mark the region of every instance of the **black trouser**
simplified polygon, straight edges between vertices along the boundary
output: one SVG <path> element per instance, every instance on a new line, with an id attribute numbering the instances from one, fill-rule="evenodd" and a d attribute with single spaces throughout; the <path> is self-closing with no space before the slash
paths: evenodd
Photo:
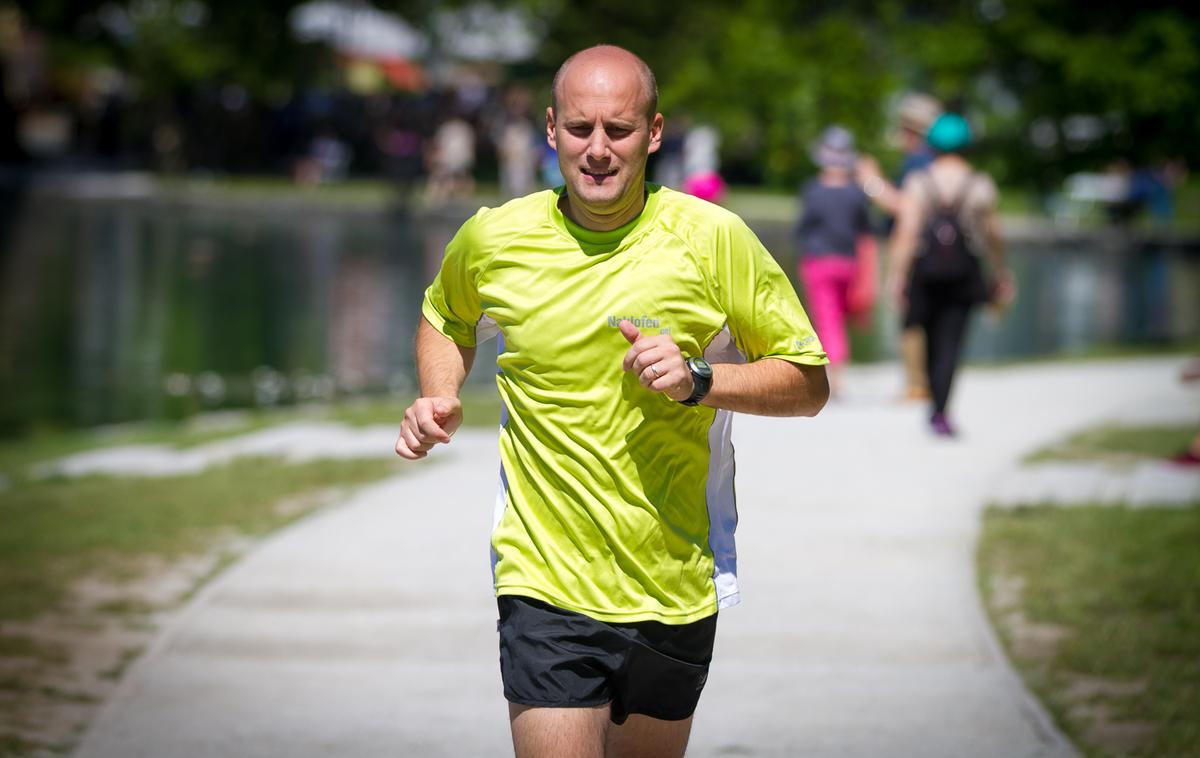
<path id="1" fill-rule="evenodd" d="M 919 285 L 914 282 L 913 293 L 917 319 L 926 335 L 926 365 L 935 413 L 944 413 L 947 405 L 954 376 L 960 357 L 965 333 L 973 301 L 964 297 L 962 287 L 932 284 Z"/>

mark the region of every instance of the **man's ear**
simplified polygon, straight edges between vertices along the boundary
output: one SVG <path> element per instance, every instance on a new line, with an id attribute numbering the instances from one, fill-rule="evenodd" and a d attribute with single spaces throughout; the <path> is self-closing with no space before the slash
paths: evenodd
<path id="1" fill-rule="evenodd" d="M 648 148 L 648 155 L 656 152 L 661 146 L 664 123 L 664 119 L 661 113 L 656 113 L 651 121 L 650 128 L 650 142 Z"/>
<path id="2" fill-rule="evenodd" d="M 555 115 L 553 107 L 547 107 L 546 114 L 546 135 L 549 146 L 557 151 L 555 131 Z"/>

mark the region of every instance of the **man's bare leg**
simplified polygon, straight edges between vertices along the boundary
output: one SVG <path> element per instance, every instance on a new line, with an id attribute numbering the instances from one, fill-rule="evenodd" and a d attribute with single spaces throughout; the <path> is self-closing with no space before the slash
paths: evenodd
<path id="1" fill-rule="evenodd" d="M 652 718 L 644 715 L 635 714 L 629 716 L 623 725 L 610 725 L 608 731 L 606 758 L 682 758 L 688 743 L 693 717 L 677 721 L 669 721 Z"/>
<path id="2" fill-rule="evenodd" d="M 923 329 L 918 326 L 904 329 L 901 334 L 900 341 L 900 351 L 905 372 L 906 386 L 904 396 L 906 400 L 929 400 L 930 394 L 927 374 L 925 366 L 925 335 Z"/>
<path id="3" fill-rule="evenodd" d="M 604 758 L 606 737 L 610 722 L 610 708 L 607 704 L 591 708 L 554 708 L 525 706 L 509 703 L 510 722 L 516 758 Z"/>

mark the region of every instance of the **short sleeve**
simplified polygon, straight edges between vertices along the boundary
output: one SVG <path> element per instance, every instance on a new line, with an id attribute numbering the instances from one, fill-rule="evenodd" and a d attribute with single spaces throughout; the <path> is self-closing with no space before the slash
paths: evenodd
<path id="1" fill-rule="evenodd" d="M 829 362 L 790 281 L 774 259 L 744 222 L 735 217 L 721 226 L 714 242 L 714 275 L 719 305 L 727 316 L 727 325 L 738 347 L 749 361 L 770 357 L 807 365 L 823 365 Z"/>
<path id="2" fill-rule="evenodd" d="M 476 344 L 476 326 L 482 314 L 478 285 L 480 262 L 484 256 L 477 237 L 479 217 L 478 212 L 462 226 L 446 248 L 441 267 L 436 277 L 426 291 L 421 313 L 434 328 L 460 346 L 473 348 Z"/>

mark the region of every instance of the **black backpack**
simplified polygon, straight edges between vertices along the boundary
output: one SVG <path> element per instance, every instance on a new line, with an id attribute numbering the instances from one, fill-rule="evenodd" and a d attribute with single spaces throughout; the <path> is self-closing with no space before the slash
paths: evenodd
<path id="1" fill-rule="evenodd" d="M 927 172 L 922 172 L 923 182 L 926 186 L 929 200 L 929 213 L 922 235 L 920 254 L 914 264 L 916 276 L 926 282 L 950 284 L 972 282 L 980 276 L 980 263 L 970 246 L 960 217 L 962 203 L 974 180 L 974 174 L 968 174 L 953 202 L 943 204 L 931 175 Z"/>

